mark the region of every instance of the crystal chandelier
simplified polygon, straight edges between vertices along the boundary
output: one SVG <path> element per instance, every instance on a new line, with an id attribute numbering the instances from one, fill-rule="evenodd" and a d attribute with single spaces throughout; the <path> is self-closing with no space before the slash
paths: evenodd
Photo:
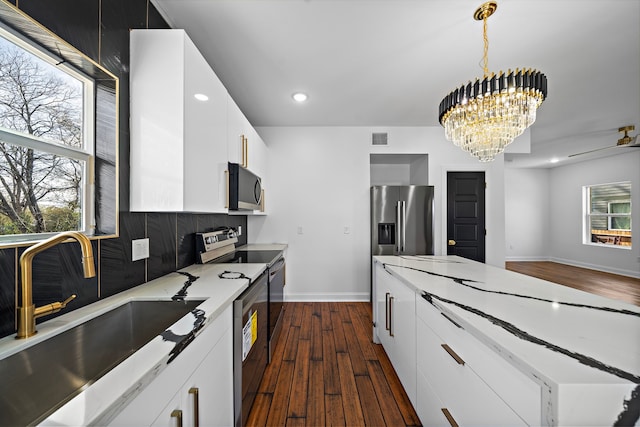
<path id="1" fill-rule="evenodd" d="M 484 77 L 454 90 L 441 101 L 439 109 L 439 122 L 445 129 L 445 137 L 483 162 L 492 161 L 510 143 L 536 120 L 536 111 L 547 95 L 547 77 L 537 70 L 527 69 L 518 69 L 505 73 L 501 71 L 498 75 L 488 72 L 488 51 L 487 18 L 493 14 L 497 8 L 497 2 L 486 2 L 475 11 L 474 19 L 483 21 L 484 55 L 483 53 Z"/>

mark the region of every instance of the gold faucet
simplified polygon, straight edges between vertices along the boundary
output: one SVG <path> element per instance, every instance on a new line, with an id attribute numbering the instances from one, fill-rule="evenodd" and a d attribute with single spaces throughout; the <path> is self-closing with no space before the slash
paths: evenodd
<path id="1" fill-rule="evenodd" d="M 17 307 L 18 321 L 18 328 L 16 339 L 21 339 L 29 337 L 36 333 L 35 322 L 36 318 L 57 312 L 64 308 L 77 295 L 72 295 L 63 302 L 56 302 L 39 307 L 34 306 L 32 296 L 32 262 L 34 257 L 39 253 L 60 243 L 61 242 L 70 238 L 77 240 L 81 247 L 83 259 L 82 260 L 84 275 L 85 278 L 90 278 L 95 276 L 95 268 L 92 248 L 90 240 L 82 233 L 74 231 L 69 231 L 58 234 L 48 239 L 38 243 L 28 248 L 20 257 L 21 279 L 22 305 Z"/>

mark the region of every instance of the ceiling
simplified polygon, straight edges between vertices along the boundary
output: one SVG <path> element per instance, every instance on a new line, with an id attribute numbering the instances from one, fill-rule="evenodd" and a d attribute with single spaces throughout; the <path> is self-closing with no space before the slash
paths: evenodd
<path id="1" fill-rule="evenodd" d="M 473 20 L 473 13 L 483 0 L 151 0 L 172 27 L 185 29 L 250 121 L 255 126 L 438 126 L 438 106 L 442 98 L 456 87 L 482 76 L 482 22 Z M 531 128 L 531 154 L 508 154 L 507 165 L 515 167 L 550 167 L 638 149 L 618 147 L 568 159 L 566 155 L 616 145 L 619 126 L 636 125 L 634 136 L 640 129 L 640 0 L 499 0 L 497 12 L 488 20 L 489 70 L 496 71 L 519 68 L 536 68 L 548 77 L 548 97 L 539 109 L 537 119 Z M 297 91 L 306 92 L 310 98 L 303 104 L 295 104 L 290 95 Z M 551 157 L 561 158 L 557 164 L 548 163 Z"/>

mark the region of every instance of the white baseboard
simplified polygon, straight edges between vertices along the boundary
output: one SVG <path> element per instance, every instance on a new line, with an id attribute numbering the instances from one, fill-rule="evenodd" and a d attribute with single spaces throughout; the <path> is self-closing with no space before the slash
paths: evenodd
<path id="1" fill-rule="evenodd" d="M 551 257 L 549 260 L 555 262 L 569 265 L 579 267 L 605 272 L 626 276 L 636 278 L 640 278 L 640 271 L 634 271 L 625 269 L 613 268 L 606 266 L 564 259 L 562 258 Z"/>
<path id="2" fill-rule="evenodd" d="M 370 295 L 367 291 L 366 293 L 285 293 L 285 301 L 288 302 L 370 302 Z"/>
<path id="3" fill-rule="evenodd" d="M 510 257 L 506 257 L 505 260 L 507 262 L 535 262 L 548 261 L 552 260 L 548 257 L 544 256 L 512 256 Z"/>

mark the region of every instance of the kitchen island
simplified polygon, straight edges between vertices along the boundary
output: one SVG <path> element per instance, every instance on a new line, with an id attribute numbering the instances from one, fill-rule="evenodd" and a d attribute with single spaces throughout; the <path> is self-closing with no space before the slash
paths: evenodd
<path id="1" fill-rule="evenodd" d="M 219 399 L 214 399 L 214 404 L 200 407 L 201 420 L 210 408 L 215 410 L 218 404 L 223 410 L 216 410 L 216 425 L 227 425 L 233 423 L 232 345 L 232 303 L 249 285 L 265 271 L 266 264 L 248 263 L 244 264 L 196 264 L 37 325 L 38 334 L 28 339 L 16 340 L 11 336 L 0 339 L 0 365 L 13 355 L 18 355 L 25 350 L 131 302 L 164 301 L 170 304 L 182 304 L 186 301 L 195 303 L 193 309 L 99 378 L 84 385 L 62 406 L 50 409 L 44 417 L 35 415 L 34 421 L 39 425 L 73 426 L 84 425 L 119 425 L 119 420 L 130 423 L 131 418 L 118 418 L 139 399 L 156 406 L 135 409 L 129 412 L 147 417 L 136 425 L 150 425 L 154 420 L 153 411 L 162 411 L 170 405 L 181 406 L 172 396 L 182 392 L 181 387 L 185 387 L 190 376 L 199 379 L 212 375 L 217 375 L 212 393 L 223 394 Z M 26 400 L 17 394 L 3 394 L 3 399 L 15 399 L 15 407 L 19 408 Z M 30 381 L 47 372 L 33 372 L 25 381 Z M 53 356 L 47 369 L 58 370 Z M 272 245 L 273 250 L 284 250 L 287 245 Z M 0 425 L 8 424 L 4 414 L 0 419 Z M 166 424 L 172 422 L 167 413 Z"/>
<path id="2" fill-rule="evenodd" d="M 391 358 L 404 386 L 424 424 L 438 425 L 443 420 L 458 420 L 459 424 L 494 425 L 639 425 L 640 397 L 640 311 L 638 307 L 454 256 L 375 256 L 373 265 L 374 285 L 374 340 L 392 349 Z M 393 349 L 403 342 L 403 349 Z M 416 304 L 411 304 L 412 294 Z"/>

